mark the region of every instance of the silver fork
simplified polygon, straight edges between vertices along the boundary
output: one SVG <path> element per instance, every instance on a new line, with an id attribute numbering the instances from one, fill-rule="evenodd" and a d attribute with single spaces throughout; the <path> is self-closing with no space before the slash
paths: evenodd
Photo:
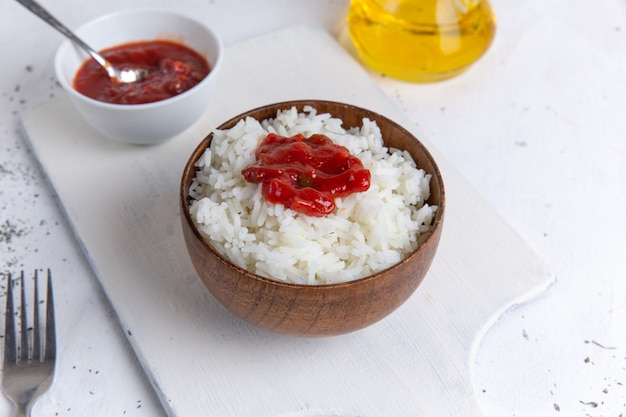
<path id="1" fill-rule="evenodd" d="M 45 331 L 42 338 L 40 326 L 38 272 L 35 270 L 34 283 L 33 312 L 32 328 L 28 327 L 24 281 L 24 272 L 20 273 L 19 284 L 21 290 L 19 311 L 15 309 L 13 296 L 15 283 L 10 274 L 8 278 L 6 298 L 3 372 L 2 377 L 4 391 L 13 402 L 15 406 L 15 417 L 23 417 L 30 416 L 33 405 L 37 400 L 51 385 L 55 368 L 56 346 L 54 309 L 50 269 L 47 273 L 47 285 Z M 19 316 L 19 330 L 16 325 L 17 316 Z"/>

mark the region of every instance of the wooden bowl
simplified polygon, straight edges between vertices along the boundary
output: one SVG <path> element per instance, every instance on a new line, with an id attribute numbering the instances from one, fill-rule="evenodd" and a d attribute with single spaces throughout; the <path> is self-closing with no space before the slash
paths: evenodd
<path id="1" fill-rule="evenodd" d="M 189 188 L 196 173 L 194 165 L 209 145 L 213 135 L 209 134 L 198 146 L 189 159 L 183 171 L 180 192 L 181 219 L 184 238 L 191 260 L 198 274 L 212 294 L 228 309 L 243 319 L 258 326 L 278 333 L 308 337 L 318 337 L 344 334 L 364 328 L 384 318 L 404 303 L 413 293 L 422 281 L 434 258 L 441 235 L 445 205 L 444 185 L 437 165 L 428 151 L 417 138 L 399 125 L 383 116 L 362 108 L 335 102 L 307 100 L 278 103 L 251 110 L 235 117 L 221 125 L 217 129 L 228 129 L 247 116 L 260 120 L 275 117 L 278 110 L 295 106 L 300 112 L 306 104 L 314 106 L 319 114 L 328 113 L 343 120 L 344 128 L 360 126 L 364 117 L 376 121 L 381 130 L 386 146 L 407 150 L 412 155 L 418 166 L 432 175 L 430 183 L 431 193 L 428 203 L 438 207 L 430 233 L 416 251 L 394 266 L 376 274 L 349 282 L 316 286 L 293 284 L 262 277 L 236 266 L 218 252 L 200 235 L 189 214 L 190 203 Z"/>

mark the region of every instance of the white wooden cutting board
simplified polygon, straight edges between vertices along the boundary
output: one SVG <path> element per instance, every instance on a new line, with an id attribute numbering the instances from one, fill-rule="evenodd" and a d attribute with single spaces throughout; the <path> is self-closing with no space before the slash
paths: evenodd
<path id="1" fill-rule="evenodd" d="M 204 288 L 187 257 L 181 233 L 177 197 L 180 176 L 187 157 L 209 131 L 223 121 L 250 108 L 282 100 L 313 98 L 348 102 L 375 110 L 410 128 L 406 118 L 355 61 L 329 34 L 318 28 L 294 27 L 227 47 L 214 101 L 200 122 L 168 143 L 155 147 L 135 147 L 107 142 L 83 123 L 65 98 L 59 98 L 22 116 L 25 132 L 64 208 L 75 233 L 104 288 L 135 351 L 170 417 L 239 416 L 244 417 L 331 416 L 361 417 L 406 416 L 480 416 L 471 381 L 472 357 L 484 331 L 506 308 L 543 290 L 552 277 L 520 238 L 505 224 L 425 137 L 421 139 L 438 159 L 447 189 L 447 211 L 440 251 L 424 283 L 405 305 L 384 320 L 367 329 L 346 336 L 318 339 L 301 339 L 273 334 L 244 323 L 227 312 Z"/>

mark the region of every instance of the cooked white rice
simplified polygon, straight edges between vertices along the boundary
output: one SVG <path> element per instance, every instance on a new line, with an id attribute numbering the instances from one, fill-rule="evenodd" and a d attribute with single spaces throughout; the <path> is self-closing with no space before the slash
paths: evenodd
<path id="1" fill-rule="evenodd" d="M 211 145 L 197 162 L 197 174 L 190 188 L 191 204 L 190 213 L 199 231 L 215 249 L 239 266 L 259 275 L 288 282 L 316 285 L 344 282 L 371 275 L 397 263 L 416 249 L 429 230 L 437 207 L 425 203 L 430 193 L 430 175 L 418 168 L 408 152 L 384 147 L 380 130 L 374 121 L 363 119 L 362 127 L 344 130 L 341 120 L 328 114 L 318 114 L 314 108 L 308 107 L 300 114 L 295 108 L 279 112 L 276 118 L 260 121 L 250 118 L 240 121 L 232 129 L 215 131 Z M 358 157 L 371 174 L 371 185 L 368 191 L 337 199 L 335 212 L 323 217 L 313 217 L 300 214 L 281 205 L 266 202 L 261 192 L 261 184 L 247 183 L 240 171 L 255 161 L 254 151 L 270 131 L 284 136 L 323 134 Z"/>

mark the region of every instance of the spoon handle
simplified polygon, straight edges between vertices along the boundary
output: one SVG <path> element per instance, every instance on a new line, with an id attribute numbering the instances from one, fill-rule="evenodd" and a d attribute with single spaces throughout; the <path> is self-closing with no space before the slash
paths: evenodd
<path id="1" fill-rule="evenodd" d="M 33 0 L 15 0 L 19 3 L 56 29 L 83 49 L 94 59 L 107 70 L 111 65 L 99 54 L 95 51 L 52 15 L 44 8 L 40 4 Z"/>

